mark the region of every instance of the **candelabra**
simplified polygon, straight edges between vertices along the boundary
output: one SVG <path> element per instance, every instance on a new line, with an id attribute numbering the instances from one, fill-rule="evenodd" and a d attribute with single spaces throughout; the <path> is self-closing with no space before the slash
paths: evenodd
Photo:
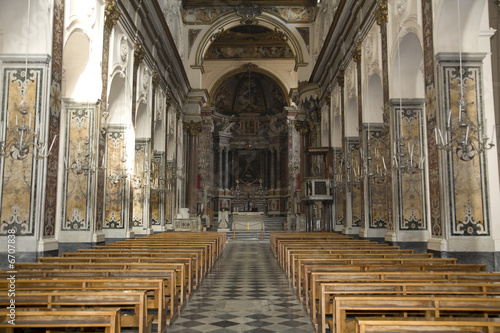
<path id="1" fill-rule="evenodd" d="M 368 132 L 367 140 L 367 144 L 366 167 L 368 177 L 378 183 L 381 183 L 385 181 L 387 170 L 384 157 L 379 154 L 379 150 L 378 143 L 375 149 L 375 158 L 381 161 L 383 165 L 380 165 L 380 162 L 374 161 L 373 158 L 371 148 L 372 144 L 370 138 L 370 132 Z M 373 167 L 373 163 L 375 163 L 375 167 Z"/>
<path id="2" fill-rule="evenodd" d="M 110 172 L 108 176 L 108 180 L 112 185 L 116 185 L 125 180 L 128 176 L 128 174 L 126 168 L 126 164 L 125 164 L 127 159 L 126 150 L 126 144 L 125 144 L 121 147 L 123 148 L 123 152 L 122 156 L 120 160 L 123 166 L 119 172 L 113 172 L 113 168 L 111 166 L 110 168 Z"/>
<path id="3" fill-rule="evenodd" d="M 78 175 L 83 174 L 87 174 L 95 171 L 95 166 L 94 155 L 91 148 L 89 137 L 87 136 L 84 141 L 84 149 L 82 152 L 80 141 L 75 161 L 69 162 L 69 166 L 67 169 Z"/>
<path id="4" fill-rule="evenodd" d="M 406 140 L 402 133 L 399 138 L 394 142 L 393 166 L 397 169 L 408 174 L 413 174 L 422 171 L 424 167 L 425 157 L 419 154 L 418 160 L 415 151 L 415 147 L 417 146 L 417 142 L 412 144 Z"/>
<path id="5" fill-rule="evenodd" d="M 19 125 L 17 113 L 16 115 L 16 122 L 12 132 L 12 138 L 9 140 L 0 141 L 0 157 L 4 157 L 8 154 L 13 158 L 17 160 L 23 160 L 28 156 L 30 147 L 33 147 L 37 153 L 35 157 L 39 159 L 47 158 L 50 154 L 57 136 L 54 136 L 52 143 L 48 151 L 45 143 L 39 141 L 39 133 L 34 133 L 31 127 L 31 114 L 28 109 L 27 103 L 23 100 L 20 109 L 18 106 L 15 110 L 21 114 L 21 120 Z M 6 131 L 9 124 L 9 114 L 7 110 L 6 115 L 6 125 L 7 123 Z M 3 120 L 0 124 L 0 129 L 4 129 L 4 123 Z M 28 114 L 29 119 L 26 125 L 26 119 Z"/>
<path id="6" fill-rule="evenodd" d="M 456 149 L 456 153 L 459 159 L 465 161 L 471 160 L 475 157 L 476 153 L 480 153 L 495 146 L 493 139 L 494 137 L 495 126 L 493 126 L 491 137 L 488 137 L 486 131 L 486 124 L 483 129 L 482 124 L 478 125 L 469 119 L 467 112 L 465 100 L 462 98 L 459 103 L 459 112 L 457 121 L 453 124 L 452 121 L 452 114 L 451 109 L 448 115 L 445 134 L 444 138 L 440 129 L 435 128 L 435 136 L 437 148 L 442 150 L 449 151 Z"/>
<path id="7" fill-rule="evenodd" d="M 258 179 L 259 184 L 256 188 L 251 186 L 256 183 L 257 179 L 252 182 L 247 183 L 240 180 L 236 180 L 236 187 L 232 189 L 232 194 L 236 200 L 249 200 L 247 201 L 256 200 L 263 200 L 267 194 L 267 189 L 263 185 L 263 179 Z M 240 188 L 240 182 L 247 186 L 246 192 Z"/>

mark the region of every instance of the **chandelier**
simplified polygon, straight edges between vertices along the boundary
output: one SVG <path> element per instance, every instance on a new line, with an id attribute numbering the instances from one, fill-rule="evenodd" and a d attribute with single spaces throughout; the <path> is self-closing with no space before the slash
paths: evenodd
<path id="1" fill-rule="evenodd" d="M 471 116 L 467 111 L 467 103 L 464 97 L 464 78 L 463 74 L 464 70 L 462 62 L 460 16 L 460 9 L 459 0 L 457 0 L 458 22 L 458 34 L 460 87 L 460 99 L 457 104 L 458 110 L 458 117 L 452 117 L 452 110 L 450 109 L 448 115 L 445 129 L 446 131 L 444 136 L 440 129 L 435 128 L 435 133 L 436 145 L 439 150 L 450 151 L 455 150 L 458 158 L 463 161 L 471 161 L 477 154 L 494 147 L 495 125 L 493 125 L 491 137 L 487 136 L 487 119 L 484 120 L 484 128 L 482 123 L 473 121 Z"/>
<path id="2" fill-rule="evenodd" d="M 392 158 L 393 166 L 400 171 L 409 174 L 413 174 L 422 171 L 424 167 L 425 159 L 422 152 L 418 152 L 420 147 L 419 142 L 410 142 L 411 137 L 405 138 L 403 131 L 403 124 L 400 124 L 400 132 L 394 143 L 394 152 Z M 400 43 L 403 30 L 399 22 L 398 41 L 398 66 L 399 88 L 399 111 L 403 113 L 402 100 L 401 63 L 401 52 Z M 417 151 L 414 151 L 416 147 Z"/>

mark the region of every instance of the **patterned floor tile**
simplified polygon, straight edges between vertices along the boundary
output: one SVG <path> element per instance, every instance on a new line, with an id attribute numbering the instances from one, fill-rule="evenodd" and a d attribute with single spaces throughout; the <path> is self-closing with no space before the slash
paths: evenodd
<path id="1" fill-rule="evenodd" d="M 244 243 L 229 243 L 224 254 L 219 258 L 211 272 L 207 275 L 199 288 L 195 292 L 177 319 L 168 330 L 168 332 L 206 332 L 214 333 L 253 332 L 260 333 L 277 332 L 310 333 L 315 332 L 312 323 L 290 287 L 287 280 L 270 250 L 268 243 L 252 242 Z"/>

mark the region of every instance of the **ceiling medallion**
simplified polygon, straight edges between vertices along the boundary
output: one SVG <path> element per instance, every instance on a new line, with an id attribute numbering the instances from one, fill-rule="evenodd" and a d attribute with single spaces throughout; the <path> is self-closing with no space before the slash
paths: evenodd
<path id="1" fill-rule="evenodd" d="M 236 9 L 237 15 L 238 15 L 242 17 L 241 24 L 250 25 L 255 25 L 259 22 L 256 18 L 256 17 L 261 15 L 262 11 L 260 7 L 256 5 L 248 4 L 244 4 L 240 6 Z"/>

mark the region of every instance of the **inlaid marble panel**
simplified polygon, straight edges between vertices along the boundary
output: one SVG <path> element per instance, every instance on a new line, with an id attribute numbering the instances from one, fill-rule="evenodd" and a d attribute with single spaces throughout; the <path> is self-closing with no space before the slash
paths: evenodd
<path id="1" fill-rule="evenodd" d="M 120 176 L 125 176 L 126 151 L 124 139 L 124 132 L 119 130 L 112 131 L 108 131 L 107 140 L 107 160 L 106 177 L 105 214 L 104 229 L 124 229 L 123 216 L 124 192 L 125 188 L 126 178 Z"/>
<path id="2" fill-rule="evenodd" d="M 400 167 L 397 172 L 398 186 L 398 203 L 400 212 L 399 217 L 399 230 L 423 230 L 427 229 L 427 225 L 425 201 L 425 194 L 424 171 L 419 169 L 420 164 L 422 163 L 421 159 L 424 155 L 423 150 L 423 123 L 422 112 L 423 106 L 404 104 L 396 106 L 395 113 L 397 134 L 400 139 L 394 145 L 395 156 L 392 160 L 397 159 L 397 165 Z"/>
<path id="3" fill-rule="evenodd" d="M 28 68 L 26 79 L 26 68 L 5 68 L 3 74 L 3 94 L 5 98 L 2 105 L 1 140 L 5 146 L 5 155 L 1 160 L 3 172 L 2 177 L 1 191 L 0 234 L 7 234 L 8 230 L 15 229 L 18 236 L 34 235 L 33 215 L 34 205 L 32 194 L 36 189 L 36 173 L 33 167 L 36 160 L 33 153 L 34 133 L 40 130 L 34 126 L 40 114 L 41 85 L 43 80 L 43 69 L 33 68 Z M 22 142 L 22 146 L 18 143 Z"/>
<path id="4" fill-rule="evenodd" d="M 146 162 L 147 157 L 146 152 L 147 147 L 146 144 L 136 142 L 135 149 L 134 168 L 134 172 L 132 177 L 133 193 L 133 204 L 132 227 L 139 227 L 144 225 L 143 212 L 144 214 L 144 198 L 145 194 L 143 185 L 145 180 L 145 176 L 144 174 L 147 167 Z"/>
<path id="5" fill-rule="evenodd" d="M 484 154 L 480 152 L 480 147 L 475 139 L 483 137 L 483 133 L 478 126 L 483 126 L 482 93 L 480 85 L 481 80 L 481 67 L 477 65 L 464 65 L 461 76 L 459 64 L 443 64 L 443 70 L 446 94 L 445 109 L 451 111 L 451 126 L 453 130 L 450 134 L 450 140 L 461 140 L 465 136 L 472 140 L 472 144 L 463 147 L 454 142 L 453 148 L 447 155 L 448 165 L 450 166 L 448 188 L 450 193 L 452 217 L 451 222 L 451 234 L 455 236 L 467 236 L 490 235 L 490 230 L 488 219 L 488 207 L 483 176 L 485 171 Z M 470 125 L 466 128 L 456 129 L 459 117 L 459 103 L 462 97 L 462 91 L 460 87 L 460 75 L 463 79 L 463 96 L 466 112 L 462 114 L 463 120 Z"/>
<path id="6" fill-rule="evenodd" d="M 384 147 L 385 147 L 382 136 L 382 128 L 383 124 L 378 124 L 367 127 L 366 135 L 369 143 L 367 146 L 368 154 L 371 158 L 367 166 L 367 173 L 374 176 L 368 177 L 368 185 L 367 189 L 368 195 L 368 228 L 377 229 L 386 227 L 388 219 L 387 214 L 387 194 L 385 190 L 386 186 L 384 180 L 387 163 L 384 156 L 388 156 L 384 151 Z"/>
<path id="7" fill-rule="evenodd" d="M 348 165 L 351 165 L 350 176 L 352 183 L 351 192 L 352 198 L 352 227 L 361 227 L 362 217 L 361 219 L 363 200 L 363 193 L 361 189 L 361 182 L 360 175 L 362 168 L 359 152 L 359 138 L 347 138 L 348 140 L 347 144 L 348 158 Z"/>
<path id="8" fill-rule="evenodd" d="M 160 185 L 163 181 L 163 177 L 161 176 L 163 169 L 163 154 L 155 154 L 154 158 L 151 164 L 151 200 L 151 225 L 161 225 L 160 216 L 161 209 L 160 208 L 161 202 L 160 198 L 162 194 L 160 190 Z"/>
<path id="9" fill-rule="evenodd" d="M 340 148 L 334 152 L 334 156 L 335 160 L 334 164 L 335 172 L 335 190 L 336 212 L 336 225 L 345 225 L 345 187 L 343 183 L 344 178 L 345 178 L 343 166 L 344 162 L 343 161 L 342 152 Z"/>
<path id="10" fill-rule="evenodd" d="M 61 230 L 90 230 L 90 219 L 88 215 L 88 198 L 90 198 L 90 185 L 94 164 L 94 154 L 95 150 L 90 130 L 93 126 L 93 117 L 95 110 L 87 105 L 85 106 L 72 106 L 67 108 L 67 135 L 66 139 L 67 145 L 67 151 L 64 164 L 66 168 L 65 199 L 66 204 L 65 209 L 64 219 L 61 224 Z"/>

